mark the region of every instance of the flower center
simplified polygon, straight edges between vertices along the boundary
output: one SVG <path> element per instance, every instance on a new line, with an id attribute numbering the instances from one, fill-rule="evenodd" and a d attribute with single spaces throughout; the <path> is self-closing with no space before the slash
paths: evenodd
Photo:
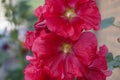
<path id="1" fill-rule="evenodd" d="M 69 19 L 71 19 L 75 17 L 76 15 L 75 10 L 70 8 L 67 8 L 64 15 Z"/>
<path id="2" fill-rule="evenodd" d="M 71 50 L 72 46 L 69 44 L 64 43 L 62 46 L 62 51 L 66 54 L 70 52 L 71 52 Z"/>

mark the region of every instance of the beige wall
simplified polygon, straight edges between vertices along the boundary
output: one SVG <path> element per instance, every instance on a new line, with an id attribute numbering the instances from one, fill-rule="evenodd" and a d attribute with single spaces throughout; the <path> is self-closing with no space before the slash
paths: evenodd
<path id="1" fill-rule="evenodd" d="M 118 28 L 114 26 L 111 25 L 111 26 L 103 30 L 98 31 L 97 35 L 98 34 L 99 43 L 100 45 L 102 44 L 106 44 L 108 46 L 109 52 L 111 52 L 115 55 L 113 56 L 120 55 L 120 42 L 119 44 L 117 40 L 120 36 L 120 28 Z M 101 12 L 102 19 L 108 18 L 111 17 L 115 17 L 116 19 L 116 24 L 117 22 L 120 27 L 120 0 L 98 0 L 98 4 Z M 113 72 L 112 76 L 107 79 L 108 80 L 120 80 L 120 69 L 114 69 Z"/>
<path id="2" fill-rule="evenodd" d="M 102 19 L 103 18 L 114 16 L 117 17 L 115 16 L 120 16 L 120 0 L 98 0 L 99 7 L 102 15 Z"/>

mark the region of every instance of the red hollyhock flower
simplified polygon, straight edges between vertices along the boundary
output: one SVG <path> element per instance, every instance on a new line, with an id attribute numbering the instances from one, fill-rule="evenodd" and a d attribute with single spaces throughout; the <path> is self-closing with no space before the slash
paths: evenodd
<path id="1" fill-rule="evenodd" d="M 41 18 L 34 24 L 34 28 L 37 30 L 41 30 L 46 29 L 44 30 L 49 31 L 46 25 L 46 21 L 42 18 Z"/>
<path id="2" fill-rule="evenodd" d="M 49 69 L 48 67 L 47 69 L 47 67 L 43 65 L 43 61 L 36 57 L 31 57 L 27 56 L 27 60 L 31 61 L 30 62 L 30 63 L 26 68 L 24 72 L 25 76 L 25 78 L 24 76 L 25 80 L 54 80 L 56 79 L 52 79 Z"/>
<path id="3" fill-rule="evenodd" d="M 32 46 L 35 39 L 39 36 L 40 36 L 40 32 L 42 31 L 36 30 L 35 31 L 31 32 L 33 31 L 28 31 L 27 34 L 27 36 L 24 44 L 25 48 L 30 49 L 31 49 Z"/>
<path id="4" fill-rule="evenodd" d="M 24 47 L 30 50 L 33 44 L 35 39 L 40 36 L 41 31 L 42 32 L 46 32 L 49 33 L 49 30 L 48 29 L 43 27 L 44 28 L 38 27 L 37 27 L 35 31 L 28 31 L 27 34 L 24 44 Z"/>
<path id="5" fill-rule="evenodd" d="M 89 30 L 93 28 L 94 30 L 98 30 L 99 28 L 100 23 L 101 19 L 99 11 L 96 5 L 95 0 L 46 0 L 45 5 L 36 9 L 35 13 L 38 18 L 40 18 L 41 15 L 43 15 L 46 21 L 46 25 L 47 25 L 49 30 L 58 34 L 58 35 L 66 37 L 66 38 L 69 37 L 72 39 L 76 39 L 79 38 L 79 35 L 81 31 L 85 30 Z"/>
<path id="6" fill-rule="evenodd" d="M 34 14 L 37 18 L 41 18 L 42 15 L 43 17 L 43 6 L 39 6 L 39 7 L 35 9 Z"/>
<path id="7" fill-rule="evenodd" d="M 36 8 L 34 12 L 35 16 L 39 19 L 38 20 L 34 25 L 34 28 L 37 30 L 46 30 L 46 32 L 50 32 L 47 27 L 46 22 L 46 21 L 43 16 L 43 12 L 41 11 L 43 11 L 43 7 L 41 6 L 37 8 L 37 10 Z"/>
<path id="8" fill-rule="evenodd" d="M 34 41 L 32 49 L 33 53 L 37 54 L 37 57 L 38 55 L 40 59 L 44 61 L 45 65 L 49 67 L 51 72 L 53 76 L 57 78 L 56 80 L 72 80 L 76 77 L 81 77 L 83 76 L 82 72 L 87 73 L 88 71 L 87 67 L 91 64 L 94 59 L 96 55 L 97 46 L 97 42 L 96 38 L 94 34 L 90 32 L 83 32 L 80 36 L 80 38 L 76 41 L 72 41 L 63 37 L 57 35 L 53 33 L 41 33 L 41 36 L 39 37 Z"/>
<path id="9" fill-rule="evenodd" d="M 88 69 L 89 69 L 88 73 L 83 76 L 85 77 L 77 79 L 78 80 L 106 80 L 106 77 L 111 75 L 112 73 L 112 72 L 107 70 L 108 66 L 107 68 L 106 55 L 108 52 L 108 50 L 106 46 L 105 45 L 101 47 L 100 46 L 100 50 L 97 54 L 94 60 L 91 65 L 89 65 Z"/>

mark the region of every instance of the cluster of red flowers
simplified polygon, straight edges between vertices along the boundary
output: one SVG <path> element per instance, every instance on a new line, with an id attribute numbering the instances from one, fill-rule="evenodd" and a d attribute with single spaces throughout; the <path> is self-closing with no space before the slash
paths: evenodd
<path id="1" fill-rule="evenodd" d="M 31 31 L 28 32 L 25 44 L 26 47 L 33 52 L 33 57 L 29 56 L 25 57 L 30 63 L 26 68 L 24 72 L 25 76 L 25 80 L 106 80 L 107 76 L 111 75 L 111 71 L 108 71 L 107 66 L 106 59 L 106 55 L 108 52 L 107 48 L 105 45 L 101 46 L 98 50 L 97 40 L 95 34 L 89 31 L 93 29 L 98 31 L 101 20 L 100 14 L 98 8 L 97 8 L 95 0 L 45 0 L 45 4 L 42 6 L 38 7 L 35 11 L 35 15 L 37 16 L 38 20 L 34 25 L 35 31 L 31 32 Z"/>

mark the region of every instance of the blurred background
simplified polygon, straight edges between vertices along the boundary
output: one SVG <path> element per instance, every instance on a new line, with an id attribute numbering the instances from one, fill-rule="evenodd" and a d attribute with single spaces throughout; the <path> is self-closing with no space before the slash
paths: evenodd
<path id="1" fill-rule="evenodd" d="M 36 8 L 44 3 L 44 0 L 0 0 L 0 80 L 24 80 L 24 77 L 23 72 L 25 67 L 28 62 L 24 59 L 26 55 L 31 53 L 30 51 L 26 50 L 23 46 L 23 45 L 25 38 L 27 29 L 28 30 L 33 30 L 33 26 L 37 19 L 36 18 L 33 13 L 35 8 Z M 119 77 L 120 71 L 120 4 L 120 0 L 96 0 L 100 10 L 102 18 L 101 26 L 101 30 L 95 32 L 99 41 L 99 45 L 105 44 L 107 45 L 109 50 L 109 54 L 107 56 L 108 65 L 110 70 L 113 70 L 113 72 L 112 76 L 108 77 L 108 79 L 106 80 L 120 80 L 120 75 Z"/>

